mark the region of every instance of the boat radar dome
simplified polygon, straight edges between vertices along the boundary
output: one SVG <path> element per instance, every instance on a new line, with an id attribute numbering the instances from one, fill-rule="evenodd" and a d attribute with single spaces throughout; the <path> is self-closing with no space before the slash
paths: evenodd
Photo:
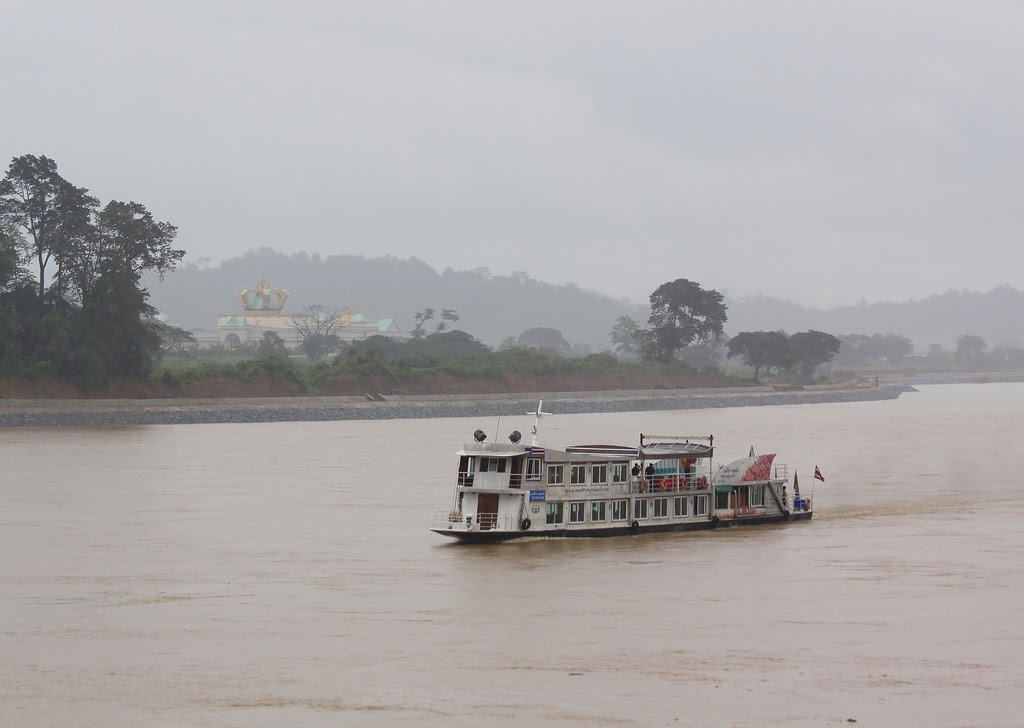
<path id="1" fill-rule="evenodd" d="M 479 429 L 474 432 L 474 439 L 478 442 L 482 443 L 486 440 L 487 436 L 482 430 Z"/>
<path id="2" fill-rule="evenodd" d="M 518 430 L 513 430 L 509 435 L 509 439 L 513 444 L 517 444 L 520 442 L 522 435 Z"/>

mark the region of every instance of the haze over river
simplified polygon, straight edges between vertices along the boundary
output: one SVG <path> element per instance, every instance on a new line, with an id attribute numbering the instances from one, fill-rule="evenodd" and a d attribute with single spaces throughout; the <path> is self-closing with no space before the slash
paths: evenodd
<path id="1" fill-rule="evenodd" d="M 550 447 L 587 442 L 635 443 L 638 433 L 716 435 L 716 465 L 745 455 L 751 446 L 799 469 L 802 493 L 810 494 L 815 463 L 828 480 L 814 487 L 815 520 L 807 524 L 594 540 L 531 540 L 494 546 L 460 546 L 427 531 L 431 513 L 450 506 L 457 462 L 452 453 L 480 426 L 495 439 L 495 421 L 472 419 L 154 426 L 119 429 L 0 429 L 0 726 L 321 726 L 638 725 L 824 726 L 857 721 L 859 726 L 1021 726 L 1024 720 L 1024 384 L 926 386 L 895 401 L 547 417 L 541 435 Z M 530 417 L 502 418 L 500 432 L 529 431 Z"/>

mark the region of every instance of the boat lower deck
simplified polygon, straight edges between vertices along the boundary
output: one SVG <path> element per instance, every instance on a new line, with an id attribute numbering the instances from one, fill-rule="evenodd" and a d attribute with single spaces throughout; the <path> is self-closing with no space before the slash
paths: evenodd
<path id="1" fill-rule="evenodd" d="M 525 538 L 600 538 L 618 536 L 632 536 L 654 533 L 707 530 L 722 528 L 784 523 L 790 521 L 800 521 L 811 520 L 814 511 L 800 511 L 748 517 L 657 524 L 625 523 L 619 526 L 577 529 L 550 529 L 534 531 L 497 529 L 485 530 L 469 530 L 453 528 L 436 528 L 430 529 L 435 533 L 452 538 L 464 543 L 492 543 Z"/>

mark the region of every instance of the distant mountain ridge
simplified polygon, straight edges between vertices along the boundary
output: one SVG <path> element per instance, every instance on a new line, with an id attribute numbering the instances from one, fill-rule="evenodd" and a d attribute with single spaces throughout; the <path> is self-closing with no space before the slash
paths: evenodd
<path id="1" fill-rule="evenodd" d="M 438 271 L 422 260 L 344 255 L 286 254 L 262 247 L 214 266 L 187 264 L 161 281 L 148 279 L 152 303 L 173 321 L 188 328 L 214 328 L 217 314 L 241 311 L 237 293 L 266 275 L 272 285 L 287 288 L 290 294 L 286 310 L 296 312 L 311 304 L 352 307 L 372 318 L 394 318 L 406 332 L 413 327 L 413 314 L 427 307 L 456 309 L 460 317 L 457 327 L 492 345 L 537 326 L 559 329 L 569 342 L 589 344 L 596 351 L 610 348 L 609 333 L 619 316 L 630 316 L 645 324 L 648 306 L 566 284 L 552 284 L 534 279 L 524 272 L 493 276 L 485 267 L 467 271 Z M 948 291 L 918 301 L 873 303 L 820 310 L 764 295 L 728 300 L 727 335 L 749 330 L 785 330 L 790 333 L 812 329 L 838 334 L 894 333 L 909 337 L 920 351 L 937 342 L 951 349 L 958 337 L 967 333 L 982 336 L 991 347 L 1008 340 L 1024 341 L 1024 293 L 1005 285 L 986 292 Z M 674 277 L 666 270 L 665 281 Z"/>
<path id="2" fill-rule="evenodd" d="M 728 333 L 750 330 L 768 330 L 783 329 L 790 333 L 811 329 L 821 330 L 836 334 L 900 334 L 911 339 L 919 351 L 926 350 L 931 344 L 938 343 L 948 349 L 954 346 L 957 338 L 965 333 L 979 335 L 992 347 L 1007 341 L 1024 341 L 1024 293 L 1009 286 L 1000 286 L 986 292 L 948 291 L 920 300 L 903 302 L 879 302 L 839 307 L 824 311 L 805 307 L 789 301 L 762 296 L 727 301 L 729 309 Z"/>
<path id="3" fill-rule="evenodd" d="M 414 328 L 413 315 L 427 307 L 434 308 L 439 316 L 442 308 L 456 309 L 461 320 L 453 327 L 467 331 L 492 346 L 508 336 L 516 337 L 528 328 L 541 326 L 560 329 L 572 343 L 585 343 L 600 351 L 609 347 L 608 333 L 619 316 L 646 318 L 645 307 L 569 284 L 558 285 L 539 281 L 522 272 L 493 276 L 485 267 L 463 272 L 450 269 L 439 272 L 419 258 L 401 259 L 389 256 L 369 258 L 355 255 L 282 254 L 269 248 L 260 248 L 210 267 L 189 263 L 162 280 L 150 279 L 151 303 L 173 322 L 191 329 L 215 327 L 217 314 L 241 311 L 236 294 L 265 275 L 271 284 L 289 290 L 286 312 L 297 312 L 307 305 L 316 304 L 341 307 L 346 304 L 371 318 L 393 318 L 405 332 Z M 425 326 L 430 331 L 437 323 L 436 319 Z"/>

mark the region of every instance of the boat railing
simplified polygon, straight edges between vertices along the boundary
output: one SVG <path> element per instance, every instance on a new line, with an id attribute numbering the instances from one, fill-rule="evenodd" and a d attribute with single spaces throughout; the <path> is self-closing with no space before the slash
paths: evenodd
<path id="1" fill-rule="evenodd" d="M 460 487 L 474 487 L 476 471 L 470 471 L 459 471 L 457 482 Z M 508 473 L 508 488 L 521 488 L 524 477 L 522 473 Z"/>
<path id="2" fill-rule="evenodd" d="M 463 516 L 460 510 L 439 510 L 434 512 L 432 520 L 432 523 L 436 525 L 442 525 L 454 523 L 463 523 Z"/>
<path id="3" fill-rule="evenodd" d="M 490 530 L 500 529 L 513 530 L 517 528 L 519 524 L 512 515 L 500 515 L 496 513 L 480 513 L 473 516 L 466 516 L 460 511 L 453 510 L 449 511 L 440 510 L 433 513 L 432 523 L 434 527 L 450 526 L 457 523 L 465 525 L 467 529 Z"/>
<path id="4" fill-rule="evenodd" d="M 630 481 L 629 494 L 664 493 L 706 491 L 709 487 L 707 476 L 680 476 L 672 475 L 660 476 L 656 475 L 648 477 L 634 478 Z"/>
<path id="5" fill-rule="evenodd" d="M 512 530 L 518 525 L 511 515 L 500 516 L 496 513 L 478 513 L 475 517 L 475 521 L 474 526 L 482 530 L 493 530 L 497 529 L 508 530 Z"/>

